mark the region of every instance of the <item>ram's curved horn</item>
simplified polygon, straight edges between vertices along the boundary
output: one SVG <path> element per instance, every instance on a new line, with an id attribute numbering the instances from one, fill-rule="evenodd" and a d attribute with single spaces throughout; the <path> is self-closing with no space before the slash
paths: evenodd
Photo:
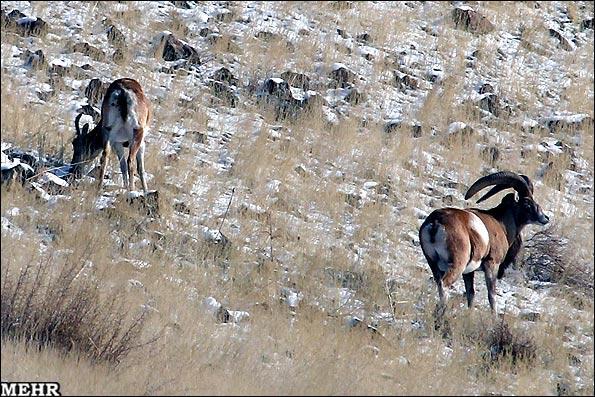
<path id="1" fill-rule="evenodd" d="M 495 185 L 492 189 L 478 200 L 478 202 L 483 201 L 501 191 L 508 188 L 512 188 L 518 192 L 521 197 L 531 197 L 532 195 L 533 186 L 528 177 L 519 175 L 509 171 L 501 171 L 483 177 L 477 180 L 468 190 L 465 195 L 465 200 L 470 198 L 486 187 Z"/>
<path id="2" fill-rule="evenodd" d="M 75 121 L 76 135 L 85 135 L 87 134 L 89 129 L 89 125 L 88 123 L 84 124 L 82 131 L 81 133 L 81 131 L 79 123 L 80 123 L 80 119 L 83 115 L 83 113 L 80 113 L 76 116 Z"/>

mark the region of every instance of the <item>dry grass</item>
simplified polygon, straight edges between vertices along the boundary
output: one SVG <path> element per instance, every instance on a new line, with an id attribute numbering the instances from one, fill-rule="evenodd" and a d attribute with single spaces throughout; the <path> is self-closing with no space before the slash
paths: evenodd
<path id="1" fill-rule="evenodd" d="M 41 153 L 57 153 L 67 142 L 63 129 L 59 128 L 57 118 L 49 116 L 52 112 L 48 112 L 48 105 L 30 102 L 24 97 L 20 95 L 14 95 L 17 86 L 15 80 L 3 68 L 2 75 L 1 100 L 4 105 L 2 105 L 1 124 L 3 140 L 7 140 L 17 145 L 37 150 Z M 33 118 L 29 117 L 32 112 L 48 116 Z"/>
<path id="2" fill-rule="evenodd" d="M 75 372 L 63 371 L 77 361 L 76 355 L 57 356 L 50 350 L 36 351 L 11 342 L 3 344 L 3 357 L 16 356 L 20 364 L 15 366 L 13 360 L 2 360 L 2 371 L 5 377 L 14 378 L 35 372 L 39 379 L 61 380 L 64 393 L 106 393 L 112 390 L 127 394 L 142 391 L 149 394 L 304 394 L 379 394 L 389 391 L 401 394 L 468 394 L 474 390 L 483 394 L 498 392 L 521 394 L 553 394 L 559 380 L 543 380 L 538 385 L 530 380 L 545 368 L 560 368 L 567 351 L 547 345 L 531 349 L 533 360 L 513 354 L 526 342 L 514 342 L 527 337 L 518 330 L 510 331 L 506 323 L 498 322 L 486 329 L 481 323 L 490 320 L 467 312 L 452 319 L 452 335 L 445 341 L 431 335 L 423 336 L 417 332 L 385 330 L 385 337 L 359 328 L 349 330 L 315 309 L 303 308 L 295 317 L 288 314 L 286 309 L 278 305 L 253 311 L 249 326 L 241 331 L 231 325 L 219 325 L 184 304 L 176 309 L 176 302 L 170 302 L 165 308 L 172 310 L 169 317 L 175 317 L 161 339 L 135 358 L 131 357 L 114 371 L 104 367 L 77 366 Z M 147 353 L 162 364 L 157 374 L 153 365 L 146 362 Z M 433 376 L 434 382 L 419 382 L 420 377 Z M 504 380 L 514 371 L 515 382 L 511 384 Z M 493 354 L 503 354 L 503 360 L 493 361 Z M 108 375 L 112 381 L 106 385 L 102 379 Z M 474 378 L 473 385 L 460 380 Z M 555 343 L 555 339 L 550 335 L 548 341 Z M 531 331 L 535 335 L 547 331 Z M 55 365 L 44 365 L 51 360 Z M 532 366 L 537 361 L 539 368 Z M 85 381 L 74 381 L 82 377 Z"/>

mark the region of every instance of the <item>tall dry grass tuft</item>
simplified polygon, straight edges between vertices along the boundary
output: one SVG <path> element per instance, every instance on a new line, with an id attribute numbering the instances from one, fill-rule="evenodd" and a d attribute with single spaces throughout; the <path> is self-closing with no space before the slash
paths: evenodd
<path id="1" fill-rule="evenodd" d="M 492 363 L 496 363 L 503 359 L 507 358 L 511 360 L 512 366 L 522 361 L 529 363 L 536 359 L 536 342 L 529 336 L 525 335 L 522 331 L 512 330 L 508 324 L 503 318 L 502 320 L 496 323 L 485 338 L 485 342 L 489 350 Z"/>
<path id="2" fill-rule="evenodd" d="M 90 262 L 83 257 L 69 255 L 61 265 L 54 255 L 48 255 L 42 260 L 29 262 L 23 266 L 17 266 L 3 255 L 2 260 L 1 319 L 2 339 L 23 340 L 37 343 L 41 346 L 50 346 L 65 352 L 74 351 L 94 362 L 118 363 L 132 350 L 141 346 L 139 340 L 146 318 L 146 312 L 142 311 L 135 315 L 130 315 L 126 300 L 121 292 L 101 294 L 102 280 L 94 272 Z"/>

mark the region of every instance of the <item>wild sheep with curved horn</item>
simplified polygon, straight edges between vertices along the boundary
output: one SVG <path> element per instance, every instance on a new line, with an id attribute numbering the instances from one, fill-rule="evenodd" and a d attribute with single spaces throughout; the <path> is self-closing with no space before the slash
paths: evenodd
<path id="1" fill-rule="evenodd" d="M 518 199 L 514 193 L 508 193 L 497 207 L 487 210 L 472 208 L 468 209 L 444 208 L 433 211 L 422 224 L 419 231 L 420 242 L 425 257 L 431 269 L 437 285 L 441 305 L 446 303 L 445 287 L 450 287 L 462 274 L 464 281 L 468 306 L 472 307 L 474 296 L 474 272 L 479 269 L 484 272 L 490 306 L 493 312 L 496 312 L 495 297 L 496 277 L 501 278 L 506 267 L 513 262 L 522 245 L 521 230 L 528 224 L 545 225 L 550 221 L 533 198 L 533 185 L 528 177 L 507 171 L 502 171 L 479 178 L 466 192 L 465 199 L 470 198 L 488 186 L 494 186 L 476 202 L 481 202 L 505 189 L 512 188 L 518 193 Z"/>
<path id="2" fill-rule="evenodd" d="M 101 120 L 90 132 L 88 124 L 85 124 L 81 131 L 79 124 L 82 113 L 75 118 L 76 135 L 72 142 L 73 146 L 73 153 L 71 173 L 76 177 L 80 177 L 86 164 L 101 154 L 101 164 L 99 180 L 99 189 L 101 189 L 107 165 L 109 155 L 113 147 L 118 158 L 122 174 L 124 187 L 130 190 L 134 190 L 134 170 L 132 162 L 135 158 L 138 172 L 144 192 L 147 192 L 144 167 L 144 156 L 145 146 L 144 139 L 151 117 L 150 103 L 141 86 L 136 80 L 125 78 L 116 80 L 110 84 L 103 99 L 101 111 Z M 129 148 L 128 158 L 125 154 L 125 148 Z"/>

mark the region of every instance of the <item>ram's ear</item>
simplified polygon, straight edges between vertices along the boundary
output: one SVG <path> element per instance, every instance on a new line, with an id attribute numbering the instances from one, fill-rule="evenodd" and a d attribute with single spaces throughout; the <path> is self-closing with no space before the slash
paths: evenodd
<path id="1" fill-rule="evenodd" d="M 508 204 L 513 204 L 517 202 L 518 202 L 518 194 L 515 192 L 513 192 L 508 194 L 503 198 L 502 202 Z"/>

